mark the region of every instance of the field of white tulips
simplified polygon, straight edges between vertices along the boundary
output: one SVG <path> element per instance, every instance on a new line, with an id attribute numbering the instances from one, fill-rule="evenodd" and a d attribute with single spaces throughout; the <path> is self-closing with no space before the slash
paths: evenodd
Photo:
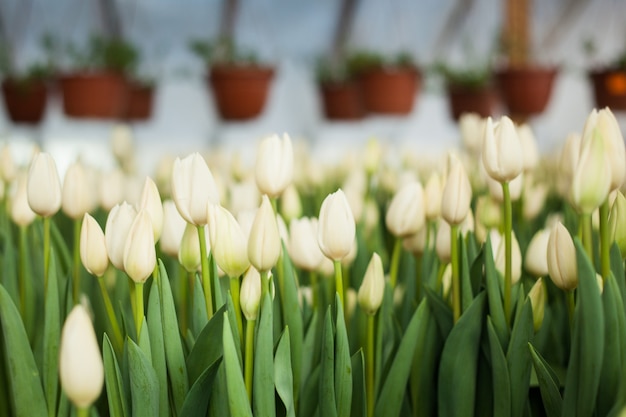
<path id="1" fill-rule="evenodd" d="M 460 120 L 460 146 L 434 161 L 408 157 L 390 164 L 387 147 L 375 138 L 334 165 L 315 159 L 286 134 L 261 138 L 252 166 L 215 149 L 163 159 L 152 177 L 141 178 L 143 189 L 136 188 L 131 135 L 118 135 L 112 145 L 118 167 L 106 173 L 79 161 L 70 164 L 61 182 L 55 161 L 47 152 L 35 152 L 27 165 L 18 165 L 8 144 L 0 150 L 0 379 L 0 416 L 287 416 L 291 417 L 372 416 L 618 416 L 626 414 L 626 199 L 622 193 L 626 171 L 625 141 L 613 113 L 605 109 L 592 112 L 555 154 L 540 154 L 530 126 L 514 124 L 507 116 L 495 121 L 468 114 Z"/>

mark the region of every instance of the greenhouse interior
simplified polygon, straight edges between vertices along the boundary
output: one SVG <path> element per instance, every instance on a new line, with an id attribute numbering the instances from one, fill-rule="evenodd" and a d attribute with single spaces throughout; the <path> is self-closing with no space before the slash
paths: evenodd
<path id="1" fill-rule="evenodd" d="M 303 0 L 2 0 L 0 12 L 0 417 L 256 416 L 260 417 L 439 416 L 570 417 L 626 416 L 626 0 Z"/>

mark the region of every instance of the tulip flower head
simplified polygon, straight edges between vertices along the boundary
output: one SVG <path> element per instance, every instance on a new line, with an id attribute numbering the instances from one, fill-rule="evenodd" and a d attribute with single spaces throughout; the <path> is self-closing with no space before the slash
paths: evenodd
<path id="1" fill-rule="evenodd" d="M 197 226 L 205 225 L 208 223 L 207 214 L 207 204 L 210 202 L 214 204 L 219 204 L 219 192 L 212 174 L 203 157 L 198 153 L 194 153 L 181 160 L 178 157 L 174 162 L 172 173 L 172 196 L 178 210 L 182 217 L 188 222 Z"/>
<path id="2" fill-rule="evenodd" d="M 199 270 L 201 266 L 201 256 L 198 228 L 190 223 L 186 223 L 183 234 L 181 238 L 178 255 L 179 262 L 185 270 L 191 273 Z M 207 238 L 207 247 L 210 247 L 210 243 Z M 208 233 L 205 233 L 205 237 L 207 237 Z"/>
<path id="3" fill-rule="evenodd" d="M 92 188 L 88 182 L 87 173 L 83 165 L 79 163 L 72 163 L 65 173 L 62 190 L 62 210 L 67 216 L 74 220 L 82 218 L 84 214 L 88 212 L 91 206 L 90 195 Z"/>
<path id="4" fill-rule="evenodd" d="M 280 196 L 282 193 L 293 180 L 293 162 L 294 158 L 292 144 L 289 135 L 285 134 L 281 137 L 275 134 L 263 139 L 260 143 L 258 149 L 255 168 L 255 177 L 257 185 L 262 194 L 266 194 L 273 198 Z"/>
<path id="5" fill-rule="evenodd" d="M 524 263 L 525 269 L 531 274 L 536 277 L 541 277 L 549 274 L 548 264 L 547 259 L 548 243 L 551 231 L 547 228 L 538 231 L 532 238 L 527 248 Z"/>
<path id="6" fill-rule="evenodd" d="M 156 254 L 152 223 L 150 215 L 147 210 L 141 209 L 137 214 L 129 230 L 125 245 L 123 259 L 125 271 L 131 279 L 137 283 L 141 283 L 145 282 L 155 269 L 156 263 Z"/>
<path id="7" fill-rule="evenodd" d="M 180 244 L 184 230 L 185 230 L 186 221 L 180 215 L 173 200 L 165 200 L 163 203 L 163 222 L 161 238 L 159 241 L 161 251 L 166 254 L 173 257 L 177 257 L 179 252 Z"/>
<path id="8" fill-rule="evenodd" d="M 598 129 L 593 129 L 589 137 L 581 142 L 581 151 L 571 184 L 571 201 L 575 208 L 581 213 L 586 214 L 590 214 L 604 202 L 609 194 L 612 178 L 610 161 L 602 138 Z"/>
<path id="9" fill-rule="evenodd" d="M 296 266 L 307 271 L 315 271 L 319 266 L 324 258 L 317 241 L 318 225 L 318 220 L 315 218 L 292 219 L 289 228 L 290 234 L 287 248 L 290 256 Z"/>
<path id="10" fill-rule="evenodd" d="M 104 233 L 95 219 L 86 212 L 83 218 L 80 239 L 80 255 L 83 265 L 88 272 L 99 277 L 105 274 L 109 262 Z"/>
<path id="11" fill-rule="evenodd" d="M 493 179 L 501 183 L 510 182 L 522 172 L 524 166 L 523 159 L 523 148 L 514 124 L 510 118 L 503 116 L 494 128 L 491 118 L 487 118 L 482 153 L 482 158 L 483 164 L 489 176 Z"/>
<path id="12" fill-rule="evenodd" d="M 163 225 L 163 206 L 158 188 L 155 182 L 150 177 L 146 177 L 139 202 L 138 211 L 142 209 L 146 210 L 150 217 L 153 228 L 154 241 L 157 242 L 161 236 Z"/>
<path id="13" fill-rule="evenodd" d="M 562 290 L 572 290 L 576 288 L 578 284 L 578 276 L 576 258 L 576 250 L 571 236 L 562 223 L 558 222 L 553 225 L 548 242 L 547 256 L 548 268 L 550 277 L 555 285 Z"/>
<path id="14" fill-rule="evenodd" d="M 18 173 L 16 182 L 14 184 L 10 199 L 10 211 L 11 219 L 19 226 L 27 226 L 33 222 L 37 215 L 31 208 L 28 203 L 27 192 L 27 178 L 26 173 L 22 172 Z"/>
<path id="15" fill-rule="evenodd" d="M 545 306 L 547 298 L 547 292 L 543 282 L 542 278 L 539 278 L 531 288 L 528 294 L 531 304 L 533 316 L 533 321 L 534 331 L 538 332 L 543 322 L 545 310 Z"/>
<path id="16" fill-rule="evenodd" d="M 246 237 L 239 224 L 232 214 L 227 210 L 221 206 L 213 205 L 215 212 L 215 221 L 209 225 L 209 230 L 215 230 L 210 232 L 210 236 L 214 236 L 214 240 L 211 241 L 212 253 L 218 266 L 231 278 L 237 278 L 245 272 L 250 265 L 247 252 L 247 242 Z"/>
<path id="17" fill-rule="evenodd" d="M 424 207 L 426 219 L 429 221 L 433 221 L 439 218 L 441 214 L 442 188 L 442 182 L 441 177 L 437 172 L 433 172 L 426 183 L 424 190 Z"/>
<path id="18" fill-rule="evenodd" d="M 359 305 L 367 315 L 375 315 L 382 303 L 385 285 L 384 272 L 380 256 L 376 253 L 374 253 L 368 265 L 362 282 L 358 292 L 358 301 Z"/>
<path id="19" fill-rule="evenodd" d="M 129 204 L 125 202 L 113 207 L 108 216 L 105 226 L 105 240 L 109 259 L 114 266 L 120 271 L 124 271 L 124 257 L 126 241 L 131 226 L 137 214 L 136 210 Z"/>
<path id="20" fill-rule="evenodd" d="M 424 198 L 424 193 L 421 183 L 415 181 L 406 184 L 399 189 L 392 199 L 387 211 L 385 220 L 388 230 L 395 236 L 401 238 L 417 233 L 424 225 L 425 221 Z"/>
<path id="21" fill-rule="evenodd" d="M 259 272 L 254 267 L 250 267 L 244 275 L 242 280 L 240 292 L 240 306 L 244 315 L 248 321 L 255 320 L 257 319 L 261 298 L 262 291 L 261 284 L 261 277 Z"/>
<path id="22" fill-rule="evenodd" d="M 470 208 L 472 193 L 471 185 L 468 178 L 465 170 L 461 162 L 454 154 L 450 154 L 448 160 L 448 175 L 443 189 L 441 206 L 442 218 L 448 223 L 452 225 L 462 223 L 467 216 Z"/>
<path id="23" fill-rule="evenodd" d="M 622 258 L 626 258 L 626 199 L 622 193 L 618 191 L 609 215 L 609 228 L 612 240 L 617 243 L 618 247 L 619 247 Z"/>
<path id="24" fill-rule="evenodd" d="M 60 343 L 59 374 L 61 385 L 66 395 L 75 406 L 81 408 L 87 408 L 97 400 L 101 393 L 104 382 L 104 368 L 95 333 L 91 320 L 85 308 L 80 304 L 75 306 L 67 317 L 63 326 Z"/>
<path id="25" fill-rule="evenodd" d="M 352 212 L 345 195 L 340 188 L 334 193 L 329 194 L 323 201 L 320 209 L 318 231 L 318 243 L 321 250 L 324 255 L 334 261 L 339 261 L 349 254 L 352 249 L 356 234 L 356 227 L 354 218 Z"/>
<path id="26" fill-rule="evenodd" d="M 45 217 L 50 217 L 57 213 L 61 206 L 61 184 L 55 162 L 51 155 L 45 152 L 41 152 L 35 155 L 31 163 L 28 176 L 27 189 L 28 202 L 32 210 L 39 215 Z"/>
<path id="27" fill-rule="evenodd" d="M 256 213 L 254 221 L 251 228 L 249 237 L 247 251 L 250 262 L 256 269 L 262 272 L 270 270 L 276 263 L 280 255 L 282 247 L 276 217 L 269 199 L 267 195 L 264 195 L 260 206 Z"/>

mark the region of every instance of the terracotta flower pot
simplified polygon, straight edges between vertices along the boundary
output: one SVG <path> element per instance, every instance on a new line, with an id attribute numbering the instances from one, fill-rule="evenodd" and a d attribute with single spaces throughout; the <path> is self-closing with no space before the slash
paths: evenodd
<path id="1" fill-rule="evenodd" d="M 42 120 L 45 112 L 48 94 L 48 88 L 46 82 L 42 80 L 35 80 L 27 82 L 21 82 L 10 79 L 5 79 L 2 83 L 2 91 L 5 108 L 8 115 L 11 121 L 17 123 L 37 124 Z"/>
<path id="2" fill-rule="evenodd" d="M 274 69 L 270 67 L 256 66 L 217 65 L 210 68 L 209 84 L 213 91 L 218 111 L 221 117 L 226 120 L 242 120 L 249 119 L 259 116 L 264 108 L 274 74 Z"/>
<path id="3" fill-rule="evenodd" d="M 365 114 L 360 91 L 357 84 L 352 82 L 327 83 L 320 85 L 320 90 L 325 117 L 332 120 L 354 120 L 362 118 Z"/>
<path id="4" fill-rule="evenodd" d="M 410 68 L 382 68 L 367 71 L 359 76 L 359 80 L 365 107 L 368 112 L 386 114 L 404 115 L 408 114 L 412 111 L 416 95 L 420 86 L 420 74 L 416 69 Z"/>
<path id="5" fill-rule="evenodd" d="M 589 76 L 592 82 L 594 91 L 595 107 L 600 108 L 608 107 L 613 110 L 617 110 L 621 111 L 626 110 L 626 70 L 612 69 L 603 69 L 589 72 Z"/>
<path id="6" fill-rule="evenodd" d="M 107 119 L 122 118 L 126 109 L 127 95 L 127 83 L 123 75 L 113 72 L 86 72 L 65 75 L 61 77 L 60 83 L 63 99 L 63 106 L 64 112 L 68 117 L 83 118 L 100 118 Z"/>
<path id="7" fill-rule="evenodd" d="M 454 120 L 458 120 L 463 113 L 476 113 L 483 117 L 492 116 L 497 106 L 497 93 L 492 85 L 477 87 L 471 87 L 462 85 L 448 84 L 447 89 L 449 104 L 449 109 Z"/>
<path id="8" fill-rule="evenodd" d="M 126 119 L 131 120 L 146 120 L 151 117 L 152 113 L 154 98 L 154 87 L 150 85 L 147 85 L 131 81 L 129 81 L 128 88 L 128 97 L 126 113 Z"/>
<path id="9" fill-rule="evenodd" d="M 496 78 L 501 98 L 511 116 L 517 119 L 525 119 L 533 115 L 542 113 L 546 108 L 550 100 L 555 77 L 558 73 L 558 69 L 554 67 L 547 67 L 530 66 L 526 67 L 509 67 L 500 69 L 496 71 Z"/>

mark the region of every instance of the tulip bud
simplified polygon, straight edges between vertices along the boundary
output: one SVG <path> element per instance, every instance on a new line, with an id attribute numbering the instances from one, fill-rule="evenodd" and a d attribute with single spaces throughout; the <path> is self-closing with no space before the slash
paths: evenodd
<path id="1" fill-rule="evenodd" d="M 293 180 L 293 151 L 291 141 L 289 135 L 284 134 L 282 138 L 274 134 L 264 139 L 260 142 L 257 154 L 255 172 L 255 177 L 257 185 L 262 194 L 266 194 L 271 197 L 279 197 L 282 193 Z"/>
<path id="2" fill-rule="evenodd" d="M 500 183 L 509 182 L 515 178 L 522 172 L 523 166 L 523 150 L 514 124 L 509 117 L 503 116 L 494 128 L 490 117 L 487 120 L 487 124 L 485 130 L 485 136 L 483 144 L 482 158 L 483 164 L 489 176 Z"/>
<path id="3" fill-rule="evenodd" d="M 434 171 L 430 176 L 426 184 L 424 191 L 424 207 L 426 219 L 429 221 L 433 221 L 439 218 L 441 214 L 442 190 L 442 183 L 440 175 Z"/>
<path id="4" fill-rule="evenodd" d="M 290 221 L 297 218 L 301 217 L 302 213 L 302 205 L 299 193 L 295 185 L 292 184 L 286 188 L 281 197 L 280 202 L 280 212 L 284 217 L 286 221 Z"/>
<path id="5" fill-rule="evenodd" d="M 200 249 L 199 236 L 197 227 L 189 223 L 186 223 L 179 247 L 178 258 L 180 264 L 189 272 L 194 272 L 199 270 L 201 266 L 201 254 Z M 210 247 L 210 242 L 206 245 Z"/>
<path id="6" fill-rule="evenodd" d="M 539 161 L 539 153 L 536 140 L 531 128 L 528 124 L 522 124 L 516 128 L 521 147 L 523 157 L 522 159 L 524 172 L 532 171 L 537 165 Z"/>
<path id="7" fill-rule="evenodd" d="M 511 247 L 511 267 L 512 273 L 511 280 L 512 285 L 516 284 L 521 279 L 522 265 L 522 260 L 520 247 L 514 232 L 512 232 Z M 505 274 L 505 239 L 501 237 L 494 260 L 496 268 L 504 278 Z"/>
<path id="8" fill-rule="evenodd" d="M 11 196 L 10 207 L 10 211 L 11 219 L 19 226 L 27 226 L 33 222 L 37 215 L 31 208 L 28 203 L 27 192 L 27 177 L 25 173 L 21 173 L 17 175 L 17 180 L 14 185 L 14 189 Z"/>
<path id="9" fill-rule="evenodd" d="M 580 152 L 581 136 L 576 133 L 572 133 L 567 136 L 564 146 L 561 151 L 558 165 L 557 178 L 558 189 L 561 195 L 569 201 L 571 201 L 571 185 L 576 167 L 578 163 Z"/>
<path id="10" fill-rule="evenodd" d="M 158 189 L 154 181 L 150 177 L 146 177 L 140 199 L 138 210 L 144 209 L 149 214 L 153 229 L 154 242 L 157 242 L 161 236 L 163 224 L 163 207 Z"/>
<path id="11" fill-rule="evenodd" d="M 86 212 L 83 218 L 80 239 L 80 254 L 81 260 L 86 270 L 90 273 L 99 277 L 104 275 L 109 263 L 104 233 L 95 219 Z"/>
<path id="12" fill-rule="evenodd" d="M 383 154 L 381 145 L 379 141 L 375 138 L 370 138 L 367 142 L 364 152 L 363 157 L 363 166 L 365 170 L 368 175 L 373 175 L 378 169 Z"/>
<path id="13" fill-rule="evenodd" d="M 385 220 L 388 230 L 396 237 L 400 238 L 414 234 L 423 227 L 425 222 L 424 203 L 424 195 L 422 185 L 416 181 L 402 186 L 393 197 L 387 211 Z"/>
<path id="14" fill-rule="evenodd" d="M 296 266 L 307 271 L 313 271 L 317 269 L 324 257 L 317 242 L 318 222 L 316 218 L 291 219 L 290 226 L 290 235 L 288 249 L 290 257 Z"/>
<path id="15" fill-rule="evenodd" d="M 214 229 L 215 240 L 211 242 L 212 253 L 218 266 L 231 278 L 237 278 L 245 272 L 250 265 L 247 253 L 247 240 L 238 222 L 229 211 L 220 206 L 213 205 L 215 212 L 215 222 L 210 224 L 209 230 Z"/>
<path id="16" fill-rule="evenodd" d="M 616 190 L 622 185 L 626 171 L 626 152 L 623 138 L 617 120 L 611 111 L 608 107 L 599 111 L 593 110 L 588 117 L 584 126 L 582 139 L 583 145 L 586 141 L 594 139 L 595 134 L 602 140 L 611 174 L 611 179 L 610 190 Z"/>
<path id="17" fill-rule="evenodd" d="M 137 283 L 144 283 L 153 272 L 156 266 L 156 254 L 152 223 L 150 215 L 145 209 L 141 209 L 137 214 L 130 228 L 125 245 L 123 261 L 125 270 L 129 277 Z"/>
<path id="18" fill-rule="evenodd" d="M 62 189 L 62 210 L 68 217 L 75 220 L 84 216 L 88 211 L 91 204 L 89 200 L 90 196 L 91 188 L 87 181 L 86 171 L 81 163 L 73 163 L 68 168 L 65 174 Z"/>
<path id="19" fill-rule="evenodd" d="M 55 162 L 51 155 L 44 152 L 40 152 L 34 156 L 29 170 L 27 188 L 28 203 L 33 211 L 43 217 L 51 217 L 61 208 L 61 185 Z"/>
<path id="20" fill-rule="evenodd" d="M 472 192 L 470 183 L 464 168 L 456 156 L 450 153 L 448 161 L 449 168 L 448 175 L 443 191 L 441 207 L 442 209 L 442 218 L 451 225 L 462 223 L 468 214 L 470 207 Z"/>
<path id="21" fill-rule="evenodd" d="M 249 236 L 247 253 L 251 264 L 259 271 L 269 271 L 276 263 L 280 255 L 281 249 L 281 242 L 276 217 L 269 199 L 267 195 L 264 194 L 260 208 L 257 211 Z"/>
<path id="22" fill-rule="evenodd" d="M 572 290 L 576 288 L 578 284 L 577 266 L 576 259 L 576 250 L 572 239 L 567 229 L 558 221 L 552 228 L 548 242 L 547 255 L 548 268 L 550 276 L 554 284 L 559 288 L 563 290 Z"/>
<path id="23" fill-rule="evenodd" d="M 173 200 L 167 200 L 163 202 L 163 224 L 161 238 L 159 241 L 161 251 L 166 254 L 173 257 L 177 257 L 179 252 L 180 244 L 184 230 L 187 222 L 181 217 L 177 209 Z"/>
<path id="24" fill-rule="evenodd" d="M 132 131 L 128 125 L 124 124 L 117 124 L 112 128 L 110 139 L 111 149 L 114 156 L 121 164 L 127 168 L 133 157 L 134 153 L 134 140 Z"/>
<path id="25" fill-rule="evenodd" d="M 177 158 L 174 163 L 172 175 L 172 196 L 178 210 L 182 217 L 188 222 L 197 226 L 208 224 L 207 213 L 207 204 L 210 202 L 214 204 L 219 204 L 219 192 L 214 179 L 204 159 L 199 153 L 193 153 L 182 160 Z"/>
<path id="26" fill-rule="evenodd" d="M 527 271 L 535 277 L 541 277 L 549 274 L 547 259 L 548 243 L 550 235 L 550 229 L 542 229 L 535 233 L 527 247 L 524 265 Z"/>
<path id="27" fill-rule="evenodd" d="M 115 169 L 107 173 L 101 174 L 99 182 L 99 198 L 101 207 L 108 212 L 116 205 L 124 201 L 124 194 L 125 174 L 119 169 Z"/>
<path id="28" fill-rule="evenodd" d="M 598 131 L 594 130 L 593 137 L 581 143 L 581 151 L 572 182 L 571 195 L 572 203 L 580 213 L 586 214 L 590 214 L 605 201 L 610 191 L 611 179 L 610 163 L 606 153 L 602 138 L 599 135 Z"/>
<path id="29" fill-rule="evenodd" d="M 319 247 L 325 256 L 335 261 L 340 260 L 349 254 L 354 243 L 356 232 L 356 226 L 352 212 L 345 195 L 340 188 L 334 193 L 329 194 L 322 203 L 319 216 L 318 236 L 317 236 Z"/>
<path id="30" fill-rule="evenodd" d="M 544 183 L 531 185 L 526 182 L 523 191 L 524 199 L 523 197 L 522 217 L 526 220 L 533 220 L 539 215 L 544 208 L 548 193 L 548 188 Z"/>
<path id="31" fill-rule="evenodd" d="M 359 305 L 364 312 L 369 315 L 375 315 L 382 303 L 385 285 L 384 272 L 380 256 L 376 253 L 374 253 L 368 265 L 362 282 L 358 292 L 358 301 Z"/>
<path id="32" fill-rule="evenodd" d="M 459 127 L 463 144 L 468 150 L 474 154 L 480 153 L 483 143 L 485 124 L 485 120 L 478 113 L 463 113 L 459 119 Z"/>
<path id="33" fill-rule="evenodd" d="M 60 343 L 59 372 L 60 381 L 64 392 L 73 404 L 79 408 L 87 408 L 97 400 L 101 393 L 104 382 L 104 370 L 98 344 L 91 320 L 85 308 L 79 304 L 74 307 L 67 317 L 63 326 Z"/>
<path id="34" fill-rule="evenodd" d="M 253 267 L 249 267 L 243 277 L 240 292 L 240 307 L 247 321 L 252 321 L 257 319 L 262 294 L 261 283 L 261 278 L 260 273 Z"/>
<path id="35" fill-rule="evenodd" d="M 119 270 L 124 271 L 124 257 L 126 240 L 131 226 L 137 214 L 134 208 L 125 202 L 113 207 L 108 216 L 105 226 L 105 239 L 108 256 L 112 264 Z"/>
<path id="36" fill-rule="evenodd" d="M 532 287 L 528 294 L 531 304 L 533 316 L 533 321 L 534 331 L 537 332 L 540 330 L 544 317 L 546 300 L 547 298 L 547 292 L 543 284 L 542 278 L 538 278 L 538 279 Z"/>
<path id="37" fill-rule="evenodd" d="M 0 150 L 0 177 L 3 181 L 7 183 L 11 183 L 15 178 L 17 174 L 17 168 L 11 150 L 9 146 L 5 144 Z"/>
<path id="38" fill-rule="evenodd" d="M 444 299 L 448 299 L 450 292 L 452 284 L 452 265 L 451 263 L 447 263 L 444 269 L 442 276 L 442 295 Z M 448 302 L 451 303 L 451 300 Z"/>
<path id="39" fill-rule="evenodd" d="M 450 262 L 451 258 L 451 232 L 450 225 L 444 221 L 440 221 L 438 224 L 436 238 L 435 247 L 437 255 L 442 263 L 446 264 Z"/>
<path id="40" fill-rule="evenodd" d="M 617 194 L 609 215 L 609 228 L 612 240 L 616 242 L 620 250 L 622 258 L 626 258 L 626 199 L 621 192 L 617 192 Z"/>

